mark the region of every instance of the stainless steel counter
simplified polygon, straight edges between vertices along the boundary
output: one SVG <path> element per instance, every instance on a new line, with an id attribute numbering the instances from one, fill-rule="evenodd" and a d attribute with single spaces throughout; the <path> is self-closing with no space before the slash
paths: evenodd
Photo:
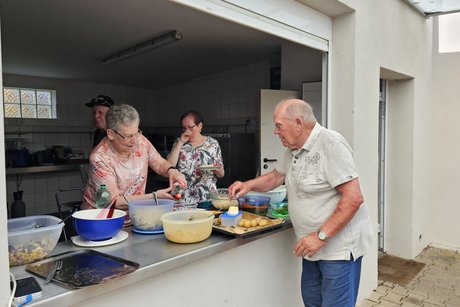
<path id="1" fill-rule="evenodd" d="M 53 283 L 45 285 L 43 279 L 36 277 L 43 290 L 43 294 L 41 299 L 31 303 L 32 306 L 67 306 L 84 302 L 116 290 L 121 291 L 126 287 L 177 268 L 220 253 L 287 229 L 292 227 L 290 223 L 286 223 L 281 227 L 269 232 L 248 238 L 236 238 L 215 232 L 205 241 L 193 244 L 175 244 L 170 242 L 162 235 L 144 235 L 130 232 L 130 228 L 123 230 L 129 233 L 129 237 L 124 242 L 109 246 L 92 248 L 98 251 L 139 263 L 140 266 L 138 270 L 119 279 L 95 286 L 74 290 L 70 290 Z M 69 251 L 82 249 L 69 242 L 60 242 L 53 251 L 53 255 Z M 25 266 L 11 267 L 11 272 L 18 278 L 30 276 L 25 270 Z"/>

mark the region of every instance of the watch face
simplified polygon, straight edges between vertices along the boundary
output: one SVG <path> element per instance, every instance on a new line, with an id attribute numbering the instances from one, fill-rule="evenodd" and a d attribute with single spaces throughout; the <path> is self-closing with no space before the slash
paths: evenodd
<path id="1" fill-rule="evenodd" d="M 325 240 L 327 239 L 327 234 L 325 232 L 321 231 L 318 232 L 318 237 L 319 239 L 324 241 Z"/>

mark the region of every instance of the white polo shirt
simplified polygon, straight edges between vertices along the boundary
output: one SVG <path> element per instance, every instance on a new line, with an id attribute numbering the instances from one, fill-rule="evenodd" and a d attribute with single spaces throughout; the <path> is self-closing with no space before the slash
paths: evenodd
<path id="1" fill-rule="evenodd" d="M 317 232 L 322 225 L 333 213 L 341 196 L 335 187 L 358 177 L 352 154 L 352 149 L 343 136 L 336 132 L 325 128 L 316 122 L 311 134 L 301 149 L 297 150 L 286 150 L 276 167 L 276 171 L 285 176 L 285 183 L 287 188 L 289 209 L 289 213 L 296 235 L 299 239 L 313 232 Z M 366 205 L 363 203 L 350 222 L 338 233 L 327 242 L 321 250 L 310 258 L 305 258 L 309 260 L 350 260 L 350 253 L 356 259 L 366 253 L 372 242 L 372 229 Z"/>

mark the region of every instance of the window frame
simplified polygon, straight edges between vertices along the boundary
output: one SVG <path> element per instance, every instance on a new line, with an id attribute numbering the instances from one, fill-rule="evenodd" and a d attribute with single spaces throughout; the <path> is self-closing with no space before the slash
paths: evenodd
<path id="1" fill-rule="evenodd" d="M 2 88 L 4 116 L 4 119 L 8 119 L 39 120 L 57 120 L 57 111 L 56 90 L 46 89 L 42 89 L 22 87 L 8 86 L 3 86 Z M 38 106 L 40 106 L 37 101 L 37 93 L 41 91 L 42 92 L 49 92 L 51 97 L 50 96 L 51 102 L 51 113 L 49 118 L 38 117 L 39 112 L 38 111 Z M 31 104 L 22 102 L 22 96 L 21 91 L 33 91 L 35 96 L 35 102 L 34 104 L 36 112 L 35 113 L 36 117 L 23 117 L 23 113 L 22 106 L 25 105 L 33 105 Z M 5 89 L 15 90 L 19 90 L 19 103 L 11 102 L 5 102 Z M 19 106 L 20 117 L 11 117 L 7 116 L 5 108 L 6 104 L 15 104 Z"/>

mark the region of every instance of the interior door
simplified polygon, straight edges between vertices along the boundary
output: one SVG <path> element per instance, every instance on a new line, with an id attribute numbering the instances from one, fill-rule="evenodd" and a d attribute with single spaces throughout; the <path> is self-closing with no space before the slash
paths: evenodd
<path id="1" fill-rule="evenodd" d="M 297 91 L 275 90 L 269 90 L 261 89 L 260 116 L 260 173 L 262 175 L 273 170 L 279 158 L 286 148 L 281 143 L 278 137 L 274 133 L 273 115 L 276 105 L 282 100 L 290 98 L 299 98 L 299 94 Z"/>

